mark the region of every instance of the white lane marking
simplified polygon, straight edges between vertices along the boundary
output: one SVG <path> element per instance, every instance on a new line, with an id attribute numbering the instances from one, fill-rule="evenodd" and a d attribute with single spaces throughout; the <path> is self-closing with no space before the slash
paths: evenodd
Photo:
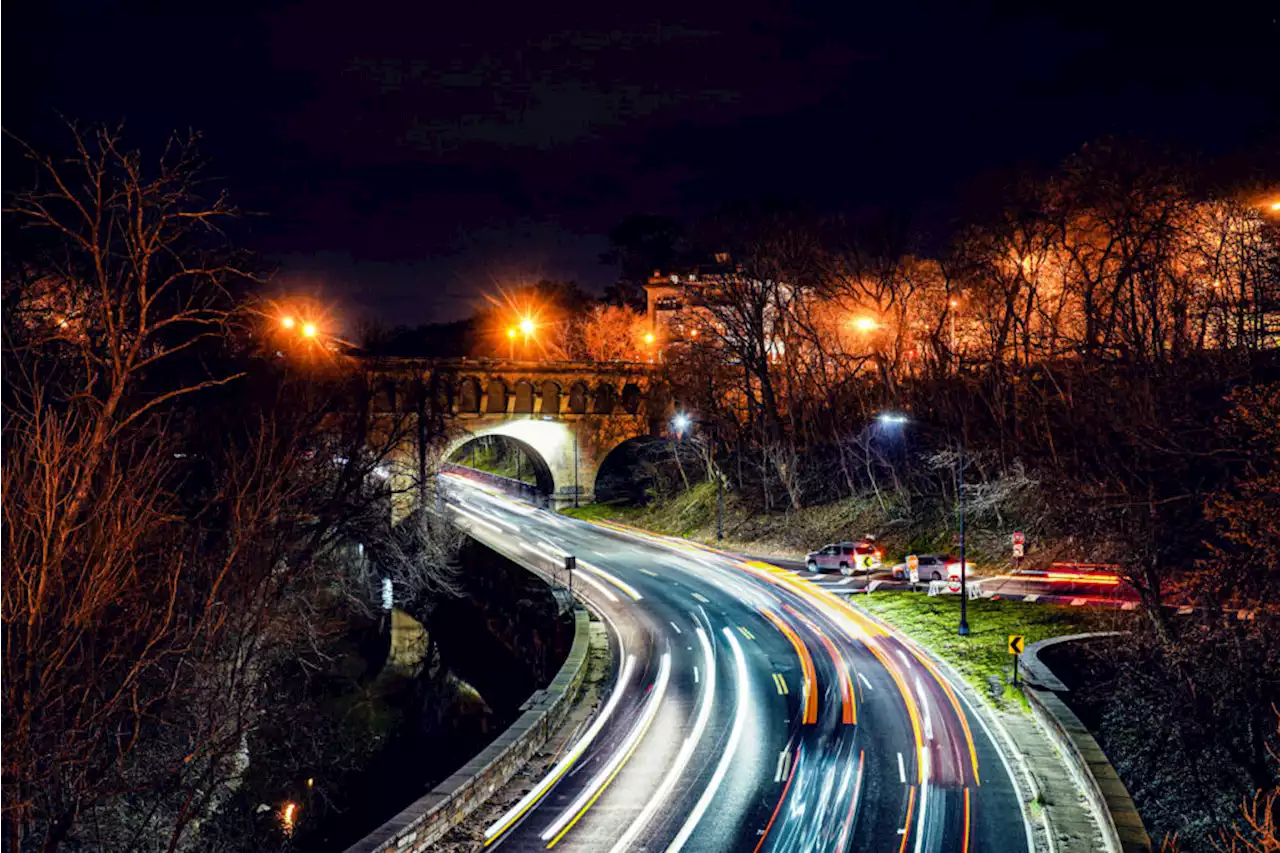
<path id="1" fill-rule="evenodd" d="M 837 585 L 844 586 L 848 585 L 854 582 L 855 578 L 853 577 L 849 577 L 838 582 Z"/>
<path id="2" fill-rule="evenodd" d="M 681 748 L 659 787 L 629 828 L 613 846 L 610 853 L 621 853 L 637 838 L 675 786 L 703 736 L 710 717 L 715 697 L 716 679 L 716 670 L 713 647 L 705 631 L 700 625 L 696 630 L 703 650 L 703 656 L 707 671 L 707 676 L 693 728 L 682 744 Z M 694 668 L 696 682 L 698 669 Z"/>
<path id="3" fill-rule="evenodd" d="M 635 665 L 635 656 L 627 656 L 617 683 L 601 714 L 583 736 L 550 772 L 514 806 L 486 829 L 484 835 L 486 839 L 490 839 L 503 832 L 516 820 L 562 776 L 567 768 L 575 762 L 592 742 L 607 722 L 623 695 Z"/>
<path id="4" fill-rule="evenodd" d="M 540 837 L 546 842 L 554 837 L 580 812 L 587 807 L 591 800 L 629 756 L 652 722 L 663 699 L 669 678 L 671 666 L 670 653 L 663 653 L 658 675 L 648 700 L 635 724 L 625 740 L 614 752 L 610 759 L 593 778 L 574 801 L 542 832 Z"/>
<path id="5" fill-rule="evenodd" d="M 868 690 L 874 690 L 873 686 L 863 673 L 859 672 L 858 671 L 857 675 L 859 679 Z"/>
<path id="6" fill-rule="evenodd" d="M 920 806 L 917 827 L 917 838 L 915 846 L 915 853 L 921 853 L 923 845 L 926 825 L 925 820 L 929 789 L 928 755 L 922 746 L 920 751 L 922 764 L 922 779 L 920 791 Z"/>
<path id="7" fill-rule="evenodd" d="M 709 603 L 709 599 L 696 592 L 692 593 L 692 597 L 699 601 L 703 603 Z"/>
<path id="8" fill-rule="evenodd" d="M 699 673 L 699 669 L 696 665 L 693 669 L 693 675 L 695 683 L 698 683 L 700 678 Z"/>
<path id="9" fill-rule="evenodd" d="M 774 778 L 775 783 L 781 782 L 787 778 L 790 772 L 791 756 L 791 750 L 787 749 L 780 752 Z"/>
<path id="10" fill-rule="evenodd" d="M 902 753 L 898 751 L 897 756 L 898 767 L 900 778 L 900 782 L 904 784 L 906 783 L 906 778 L 904 761 Z"/>
<path id="11" fill-rule="evenodd" d="M 673 621 L 669 622 L 678 635 L 682 633 L 682 632 L 679 626 Z"/>
<path id="12" fill-rule="evenodd" d="M 665 853 L 678 853 L 688 841 L 714 797 L 733 761 L 750 713 L 750 685 L 745 654 L 732 631 L 727 626 L 721 631 L 732 648 L 736 665 L 737 700 L 732 731 L 718 765 L 705 790 Z"/>

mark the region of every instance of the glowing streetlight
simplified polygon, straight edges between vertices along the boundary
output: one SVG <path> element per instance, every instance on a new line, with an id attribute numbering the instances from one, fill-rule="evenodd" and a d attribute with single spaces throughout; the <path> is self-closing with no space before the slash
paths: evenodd
<path id="1" fill-rule="evenodd" d="M 672 424 L 678 436 L 682 436 L 684 432 L 689 426 L 691 422 L 689 416 L 684 413 L 677 413 L 673 419 Z"/>
<path id="2" fill-rule="evenodd" d="M 531 318 L 525 317 L 527 318 L 522 319 L 519 325 L 520 329 L 526 337 L 532 335 L 535 329 L 535 325 Z"/>
<path id="3" fill-rule="evenodd" d="M 281 319 L 281 325 L 286 329 L 293 329 L 296 323 L 295 319 L 291 316 L 286 316 Z"/>
<path id="4" fill-rule="evenodd" d="M 1272 212 L 1280 212 L 1280 200 L 1270 203 L 1269 207 Z"/>
<path id="5" fill-rule="evenodd" d="M 516 330 L 513 328 L 509 328 L 506 333 L 509 339 L 514 339 L 516 335 Z"/>
<path id="6" fill-rule="evenodd" d="M 852 322 L 854 329 L 861 333 L 866 334 L 870 333 L 879 328 L 879 323 L 872 317 L 863 316 L 854 319 Z"/>
<path id="7" fill-rule="evenodd" d="M 292 802 L 287 802 L 283 807 L 281 811 L 281 822 L 286 835 L 291 835 L 295 825 L 296 820 L 297 804 Z"/>
<path id="8" fill-rule="evenodd" d="M 302 333 L 305 338 L 314 338 L 318 334 L 318 330 L 314 323 L 305 323 L 302 328 Z"/>
<path id="9" fill-rule="evenodd" d="M 647 345 L 651 345 L 655 342 L 655 338 L 654 334 L 650 332 L 644 335 L 644 341 Z"/>

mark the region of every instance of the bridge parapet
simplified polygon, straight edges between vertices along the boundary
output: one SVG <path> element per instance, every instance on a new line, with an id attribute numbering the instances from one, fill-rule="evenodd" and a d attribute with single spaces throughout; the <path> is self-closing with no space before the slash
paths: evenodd
<path id="1" fill-rule="evenodd" d="M 383 410 L 448 416 L 456 434 L 444 452 L 446 460 L 471 441 L 486 435 L 500 435 L 518 444 L 533 461 L 553 504 L 592 501 L 599 466 L 611 450 L 629 439 L 660 434 L 671 407 L 665 388 L 657 378 L 655 365 L 640 363 L 549 362 L 494 359 L 369 359 L 368 366 L 379 385 L 378 407 Z"/>

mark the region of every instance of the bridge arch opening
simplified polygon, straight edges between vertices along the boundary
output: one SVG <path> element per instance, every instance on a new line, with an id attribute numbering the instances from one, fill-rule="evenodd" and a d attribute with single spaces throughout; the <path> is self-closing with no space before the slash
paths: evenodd
<path id="1" fill-rule="evenodd" d="M 540 452 L 530 444 L 512 436 L 496 433 L 477 436 L 465 441 L 450 455 L 449 462 L 459 466 L 474 469 L 482 474 L 524 484 L 535 489 L 544 496 L 553 495 L 556 486 L 551 468 Z"/>
<path id="2" fill-rule="evenodd" d="M 639 436 L 624 441 L 612 449 L 602 460 L 597 472 L 594 487 L 595 500 L 599 502 L 611 502 L 639 505 L 647 503 L 655 490 L 660 484 L 663 467 L 670 457 L 670 444 L 669 440 L 648 436 Z"/>

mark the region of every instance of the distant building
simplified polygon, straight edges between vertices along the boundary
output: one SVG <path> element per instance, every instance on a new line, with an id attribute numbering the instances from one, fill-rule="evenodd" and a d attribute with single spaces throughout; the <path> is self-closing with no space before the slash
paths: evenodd
<path id="1" fill-rule="evenodd" d="M 703 303 L 700 293 L 705 289 L 713 291 L 720 278 L 734 269 L 727 253 L 717 253 L 710 263 L 692 265 L 669 271 L 655 270 L 645 286 L 647 297 L 647 314 L 651 332 L 657 339 L 665 341 L 682 339 L 685 335 L 685 326 L 689 311 L 698 311 Z"/>

